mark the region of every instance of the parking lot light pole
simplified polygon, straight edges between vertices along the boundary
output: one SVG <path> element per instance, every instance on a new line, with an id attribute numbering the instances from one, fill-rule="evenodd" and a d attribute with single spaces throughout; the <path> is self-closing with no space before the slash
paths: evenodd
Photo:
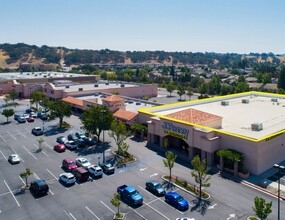
<path id="1" fill-rule="evenodd" d="M 278 178 L 278 220 L 280 220 L 280 178 Z M 280 170 L 285 170 L 285 167 L 278 164 L 274 164 L 274 165 L 273 167 L 278 169 L 278 172 L 280 172 Z"/>

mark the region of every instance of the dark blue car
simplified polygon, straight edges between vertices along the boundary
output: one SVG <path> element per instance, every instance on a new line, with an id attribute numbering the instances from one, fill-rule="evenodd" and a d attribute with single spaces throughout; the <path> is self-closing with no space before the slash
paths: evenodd
<path id="1" fill-rule="evenodd" d="M 165 195 L 165 202 L 180 210 L 187 210 L 189 206 L 187 201 L 179 194 L 175 192 L 167 192 Z"/>

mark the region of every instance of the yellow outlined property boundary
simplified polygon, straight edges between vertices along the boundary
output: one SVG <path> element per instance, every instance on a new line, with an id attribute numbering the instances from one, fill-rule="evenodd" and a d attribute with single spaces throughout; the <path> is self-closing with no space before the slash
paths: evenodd
<path id="1" fill-rule="evenodd" d="M 225 131 L 224 131 L 206 126 L 201 125 L 183 121 L 181 120 L 175 119 L 162 115 L 158 114 L 160 113 L 155 113 L 154 114 L 155 110 L 169 107 L 182 106 L 191 103 L 200 103 L 218 100 L 222 100 L 232 98 L 249 96 L 250 95 L 258 95 L 277 98 L 279 97 L 285 99 L 285 95 L 272 93 L 261 92 L 253 91 L 249 91 L 251 92 L 247 92 L 234 94 L 223 96 L 218 96 L 210 98 L 203 99 L 197 100 L 193 100 L 184 102 L 180 102 L 162 105 L 153 107 L 143 108 L 139 109 L 138 112 L 141 113 L 149 115 L 168 120 L 195 127 L 201 128 L 206 130 L 213 131 L 224 134 L 232 136 L 254 142 L 267 141 L 268 141 L 280 135 L 285 132 L 285 128 L 282 130 L 266 136 L 258 139 L 253 138 Z M 154 109 L 154 112 L 150 111 Z"/>

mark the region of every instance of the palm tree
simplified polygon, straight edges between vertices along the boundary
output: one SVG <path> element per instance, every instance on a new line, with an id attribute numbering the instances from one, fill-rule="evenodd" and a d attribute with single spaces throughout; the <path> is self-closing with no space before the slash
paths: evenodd
<path id="1" fill-rule="evenodd" d="M 174 166 L 175 161 L 177 157 L 177 155 L 176 155 L 172 152 L 171 151 L 167 151 L 166 154 L 166 159 L 163 159 L 164 166 L 168 168 L 169 170 L 169 185 L 171 182 L 171 173 L 172 169 Z"/>
<path id="2" fill-rule="evenodd" d="M 20 177 L 23 178 L 25 178 L 26 188 L 28 187 L 28 176 L 32 175 L 33 174 L 29 168 L 26 168 L 26 171 L 21 173 L 20 172 Z"/>
<path id="3" fill-rule="evenodd" d="M 197 155 L 192 159 L 191 164 L 192 165 L 194 169 L 191 173 L 191 175 L 195 178 L 195 182 L 199 184 L 199 197 L 201 200 L 202 194 L 202 186 L 205 187 L 209 187 L 210 185 L 211 184 L 207 182 L 210 180 L 210 176 L 207 175 L 210 169 L 211 168 L 208 168 L 206 164 L 206 160 L 200 161 L 200 157 Z"/>
<path id="4" fill-rule="evenodd" d="M 191 96 L 193 95 L 193 91 L 192 87 L 189 86 L 186 91 L 186 95 L 190 98 L 188 99 L 191 100 Z"/>

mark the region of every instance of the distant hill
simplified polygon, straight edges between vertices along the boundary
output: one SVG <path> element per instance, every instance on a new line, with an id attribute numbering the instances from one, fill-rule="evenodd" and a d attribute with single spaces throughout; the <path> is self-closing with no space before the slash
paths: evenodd
<path id="1" fill-rule="evenodd" d="M 253 63 L 256 62 L 265 62 L 276 63 L 285 62 L 285 57 L 280 55 L 275 55 L 271 53 L 268 54 L 264 53 L 260 54 L 256 53 L 247 54 L 225 53 L 227 54 L 215 53 L 207 53 L 177 52 L 155 51 L 131 51 L 123 52 L 106 49 L 102 50 L 88 50 L 70 49 L 63 47 L 50 47 L 45 45 L 40 47 L 34 45 L 30 45 L 22 43 L 16 44 L 0 44 L 0 68 L 7 68 L 16 69 L 23 64 L 32 64 L 36 63 L 62 65 L 64 64 L 68 66 L 72 65 L 89 64 L 95 63 L 106 64 L 124 63 L 128 64 L 133 63 L 156 63 L 168 65 L 182 65 L 205 64 L 212 65 L 231 66 L 239 63 L 246 58 L 247 62 Z"/>

